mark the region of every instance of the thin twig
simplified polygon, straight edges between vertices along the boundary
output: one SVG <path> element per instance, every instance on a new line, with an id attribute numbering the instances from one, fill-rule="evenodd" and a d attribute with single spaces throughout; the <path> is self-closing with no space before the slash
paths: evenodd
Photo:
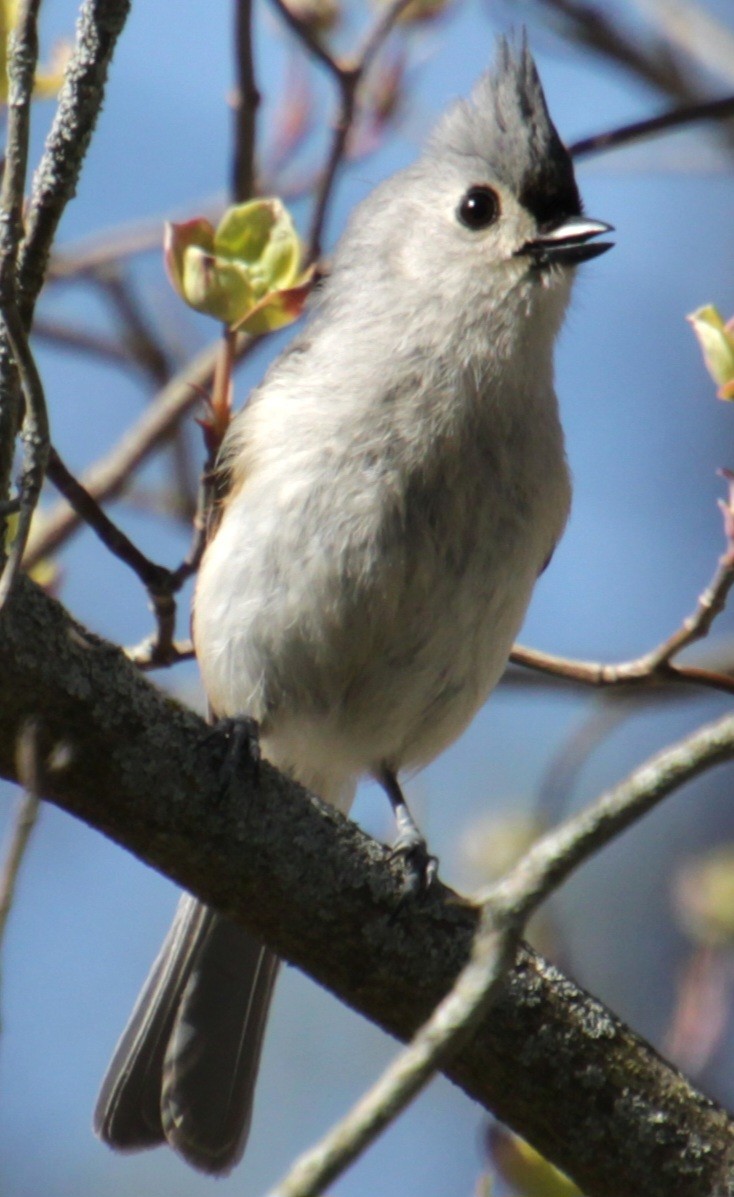
<path id="1" fill-rule="evenodd" d="M 734 716 L 729 714 L 720 719 L 705 725 L 678 742 L 665 748 L 638 767 L 624 780 L 604 793 L 586 808 L 544 835 L 535 843 L 504 879 L 481 896 L 480 900 L 506 903 L 515 916 L 526 920 L 544 900 L 578 867 L 651 810 L 673 792 L 714 766 L 734 758 Z"/>
<path id="2" fill-rule="evenodd" d="M 379 50 L 411 0 L 391 0 L 368 33 L 354 63 L 344 62 L 336 65 L 335 75 L 340 93 L 339 108 L 333 130 L 332 141 L 326 165 L 318 185 L 308 242 L 308 262 L 317 262 L 321 255 L 323 232 L 336 178 L 347 153 L 349 137 L 356 117 L 358 89 Z"/>
<path id="3" fill-rule="evenodd" d="M 331 54 L 323 44 L 318 33 L 311 24 L 301 19 L 284 0 L 270 0 L 273 6 L 291 31 L 311 55 L 338 81 L 343 68 L 337 58 Z"/>
<path id="4" fill-rule="evenodd" d="M 411 1042 L 349 1114 L 316 1146 L 300 1158 L 274 1191 L 274 1197 L 318 1197 L 407 1105 L 467 1037 L 499 991 L 528 917 L 564 882 L 573 871 L 672 792 L 710 767 L 734 757 L 734 716 L 728 715 L 651 758 L 621 783 L 601 796 L 588 808 L 540 838 L 508 874 L 479 897 L 483 909 L 470 960 L 452 988 Z"/>
<path id="5" fill-rule="evenodd" d="M 316 31 L 293 12 L 285 0 L 270 0 L 284 21 L 306 49 L 324 67 L 334 80 L 339 91 L 339 105 L 326 164 L 319 181 L 309 235 L 307 262 L 317 262 L 320 256 L 322 236 L 329 204 L 338 172 L 346 156 L 349 137 L 354 123 L 357 107 L 357 91 L 372 62 L 403 12 L 412 0 L 392 0 L 378 17 L 364 39 L 361 47 L 353 57 L 332 55 L 324 45 Z"/>
<path id="6" fill-rule="evenodd" d="M 33 720 L 29 720 L 19 738 L 17 755 L 19 772 L 25 792 L 21 796 L 13 819 L 0 870 L 0 945 L 4 938 L 8 920 L 15 896 L 18 875 L 33 830 L 38 818 L 41 790 L 39 761 L 38 724 Z"/>
<path id="7" fill-rule="evenodd" d="M 156 623 L 156 634 L 148 641 L 145 653 L 141 647 L 130 654 L 132 659 L 148 668 L 172 664 L 188 656 L 187 650 L 178 648 L 174 641 L 177 606 L 175 597 L 186 581 L 198 568 L 203 550 L 198 533 L 186 558 L 176 569 L 172 570 L 150 560 L 109 517 L 95 500 L 66 467 L 56 451 L 52 448 L 48 468 L 48 476 L 71 505 L 78 516 L 91 528 L 112 554 L 132 570 L 147 590 Z"/>
<path id="8" fill-rule="evenodd" d="M 322 252 L 322 240 L 327 214 L 337 175 L 346 155 L 348 139 L 353 126 L 356 112 L 356 93 L 360 78 L 360 71 L 355 68 L 339 76 L 340 99 L 338 112 L 333 127 L 331 143 L 326 163 L 318 182 L 308 240 L 307 263 L 318 262 Z"/>
<path id="9" fill-rule="evenodd" d="M 48 448 L 48 433 L 42 385 L 27 343 L 26 330 L 30 327 L 35 301 L 43 283 L 53 237 L 69 198 L 75 193 L 81 167 L 103 99 L 106 74 L 112 51 L 129 9 L 129 0 L 85 0 L 80 15 L 76 46 L 66 72 L 54 121 L 34 181 L 24 237 L 18 246 L 26 167 L 29 111 L 37 53 L 35 18 L 40 0 L 26 0 L 20 10 L 10 60 L 12 94 L 8 120 L 8 155 L 1 198 L 5 240 L 0 255 L 4 262 L 0 293 L 4 322 L 20 377 L 26 408 L 23 434 L 26 447 L 18 530 L 0 582 L 0 604 L 8 592 L 20 561 L 43 476 Z"/>
<path id="10" fill-rule="evenodd" d="M 699 598 L 696 609 L 670 636 L 654 649 L 633 660 L 612 664 L 574 660 L 544 653 L 516 644 L 509 658 L 513 663 L 581 683 L 599 687 L 635 684 L 651 684 L 672 680 L 686 684 L 703 686 L 734 695 L 734 678 L 724 674 L 696 667 L 673 664 L 673 658 L 685 648 L 707 636 L 715 619 L 724 609 L 728 595 L 734 583 L 734 475 L 727 475 L 730 491 L 728 502 L 720 504 L 723 512 L 727 547 L 709 584 Z"/>
<path id="11" fill-rule="evenodd" d="M 357 56 L 357 61 L 361 75 L 365 74 L 370 68 L 374 59 L 380 50 L 402 14 L 411 2 L 411 0 L 391 0 L 377 18 L 372 28 L 368 30 Z"/>
<path id="12" fill-rule="evenodd" d="M 123 531 L 108 516 L 89 492 L 71 473 L 53 447 L 49 455 L 48 476 L 58 490 L 72 506 L 78 515 L 96 534 L 114 556 L 129 566 L 143 584 L 152 594 L 162 592 L 166 587 L 171 575 L 171 571 L 153 562 L 134 545 Z"/>
<path id="13" fill-rule="evenodd" d="M 40 799 L 35 793 L 27 791 L 20 797 L 0 869 L 0 945 L 4 938 L 8 918 L 14 899 L 17 879 L 30 837 L 37 821 L 40 805 Z"/>
<path id="14" fill-rule="evenodd" d="M 630 144 L 669 130 L 704 121 L 719 121 L 734 117 L 734 96 L 730 96 L 679 107 L 657 116 L 615 128 L 574 142 L 569 148 L 572 157 L 579 158 Z"/>
<path id="15" fill-rule="evenodd" d="M 15 537 L 0 574 L 0 608 L 11 589 L 20 564 L 31 521 L 43 480 L 48 437 L 43 438 L 45 407 L 42 390 L 25 340 L 24 331 L 18 319 L 16 277 L 18 253 L 22 232 L 23 201 L 27 169 L 31 101 L 38 56 L 37 16 L 41 0 L 24 0 L 19 9 L 17 23 L 9 40 L 7 142 L 0 197 L 0 306 L 6 333 L 21 380 L 25 409 L 23 419 L 25 449 L 19 497 L 19 515 Z"/>
<path id="16" fill-rule="evenodd" d="M 515 664 L 576 683 L 595 687 L 632 686 L 654 686 L 670 682 L 703 687 L 734 695 L 734 679 L 724 674 L 691 666 L 680 666 L 669 663 L 663 664 L 652 669 L 650 665 L 651 653 L 626 662 L 608 664 L 562 657 L 516 644 L 510 655 L 510 661 Z"/>
<path id="17" fill-rule="evenodd" d="M 635 0 L 637 8 L 649 16 L 670 43 L 679 47 L 686 55 L 691 57 L 705 70 L 719 75 L 730 82 L 734 81 L 734 33 L 700 4 L 685 0 Z"/>
<path id="18" fill-rule="evenodd" d="M 252 26 L 252 0 L 235 0 L 235 35 L 234 39 L 235 53 L 236 82 L 233 106 L 234 114 L 234 137 L 231 191 L 234 202 L 241 202 L 252 197 L 255 192 L 256 168 L 255 163 L 256 115 L 260 100 L 254 72 Z"/>
<path id="19" fill-rule="evenodd" d="M 168 384 L 128 430 L 114 448 L 85 472 L 79 482 L 99 504 L 119 495 L 136 471 L 171 433 L 172 429 L 202 400 L 202 396 L 211 384 L 220 347 L 218 340 L 199 354 Z M 28 568 L 58 549 L 79 527 L 82 521 L 68 504 L 62 503 L 45 514 L 40 526 L 30 537 L 24 564 Z M 239 336 L 236 346 L 237 361 L 243 360 L 258 342 L 245 336 Z"/>
<path id="20" fill-rule="evenodd" d="M 594 52 L 612 60 L 667 94 L 685 103 L 699 99 L 695 87 L 686 76 L 681 63 L 670 54 L 669 47 L 661 41 L 646 45 L 639 36 L 628 31 L 599 3 L 587 3 L 583 0 L 537 0 L 537 7 L 562 20 L 564 31 Z"/>
<path id="21" fill-rule="evenodd" d="M 93 271 L 91 279 L 100 288 L 122 324 L 122 339 L 138 367 L 157 390 L 166 385 L 175 373 L 174 362 L 162 341 L 154 332 L 139 303 L 130 279 L 122 271 L 119 263 L 110 263 Z M 170 439 L 173 486 L 180 509 L 191 517 L 195 509 L 196 498 L 192 480 L 191 461 L 183 425 L 176 425 Z"/>
<path id="22" fill-rule="evenodd" d="M 141 308 L 133 291 L 130 280 L 122 274 L 119 264 L 110 263 L 94 271 L 93 280 L 102 291 L 122 325 L 124 344 L 137 364 L 157 388 L 164 386 L 174 373 L 174 365 L 171 356 L 153 331 Z"/>
<path id="23" fill-rule="evenodd" d="M 55 249 L 49 263 L 47 285 L 62 284 L 76 281 L 80 278 L 94 273 L 104 266 L 141 255 L 155 252 L 160 253 L 163 222 L 159 216 L 124 223 L 110 228 L 101 233 L 95 233 Z M 222 205 L 202 204 L 197 207 L 204 216 L 216 217 L 221 213 Z M 186 214 L 180 212 L 175 218 L 181 219 L 190 214 L 190 208 Z"/>
<path id="24" fill-rule="evenodd" d="M 22 430 L 24 454 L 20 485 L 20 504 L 18 521 L 14 538 L 0 577 L 0 610 L 7 599 L 22 561 L 29 534 L 32 519 L 44 481 L 50 446 L 49 426 L 43 385 L 32 354 L 18 307 L 12 300 L 3 306 L 2 317 L 20 379 L 25 408 Z"/>
<path id="25" fill-rule="evenodd" d="M 129 371 L 138 371 L 141 367 L 132 355 L 117 339 L 80 327 L 45 317 L 37 317 L 34 321 L 34 339 L 48 342 L 57 348 L 75 353 L 83 353 Z"/>
<path id="26" fill-rule="evenodd" d="M 469 964 L 463 969 L 451 991 L 417 1033 L 408 1048 L 399 1053 L 380 1078 L 338 1124 L 316 1145 L 299 1158 L 273 1192 L 272 1197 L 319 1197 L 378 1136 L 425 1086 L 441 1066 L 471 1033 L 486 1011 L 513 961 L 517 944 L 515 929 L 496 917 L 494 909 L 487 907 L 478 927 Z"/>
<path id="27" fill-rule="evenodd" d="M 28 324 L 46 273 L 52 242 L 65 207 L 76 191 L 83 161 L 103 102 L 108 68 L 118 38 L 129 12 L 130 0 L 85 0 L 80 11 L 75 48 L 66 70 L 57 109 L 41 160 L 35 173 L 26 224 L 26 233 L 19 251 L 19 296 L 22 318 Z"/>

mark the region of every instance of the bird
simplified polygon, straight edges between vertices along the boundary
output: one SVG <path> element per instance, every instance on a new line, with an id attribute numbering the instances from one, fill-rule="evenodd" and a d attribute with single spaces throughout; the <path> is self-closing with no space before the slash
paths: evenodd
<path id="1" fill-rule="evenodd" d="M 424 843 L 405 806 L 398 776 L 431 761 L 461 734 L 500 679 L 538 577 L 550 560 L 567 520 L 572 491 L 554 385 L 553 355 L 578 265 L 608 250 L 611 226 L 584 215 L 571 158 L 550 117 L 537 69 L 525 36 L 499 39 L 494 65 L 441 119 L 417 160 L 378 186 L 355 208 L 297 336 L 273 364 L 227 431 L 218 465 L 224 493 L 218 525 L 203 557 L 194 596 L 193 635 L 204 688 L 216 718 L 256 720 L 263 757 L 323 799 L 347 813 L 359 779 L 370 776 L 383 784 L 397 812 L 399 848 L 420 861 Z M 119 1151 L 165 1143 L 204 1173 L 227 1173 L 242 1157 L 250 1126 L 256 1077 L 278 960 L 242 927 L 185 894 L 103 1081 L 94 1119 L 98 1135 Z"/>

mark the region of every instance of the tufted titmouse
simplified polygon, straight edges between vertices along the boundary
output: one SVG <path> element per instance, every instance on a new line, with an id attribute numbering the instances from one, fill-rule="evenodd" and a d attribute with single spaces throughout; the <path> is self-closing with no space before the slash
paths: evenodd
<path id="1" fill-rule="evenodd" d="M 526 46 L 500 41 L 496 68 L 444 116 L 418 161 L 378 187 L 356 210 L 334 257 L 332 272 L 314 295 L 305 328 L 274 365 L 228 432 L 221 456 L 228 488 L 218 529 L 203 558 L 194 604 L 194 639 L 211 709 L 220 717 L 253 716 L 259 723 L 264 757 L 346 812 L 361 775 L 380 779 L 402 814 L 397 771 L 426 764 L 461 733 L 500 678 L 538 575 L 549 560 L 568 515 L 570 485 L 553 384 L 553 350 L 577 264 L 610 248 L 594 239 L 610 227 L 583 216 L 572 163 L 551 121 L 535 66 Z M 186 895 L 104 1079 L 95 1117 L 96 1131 L 115 1148 L 132 1150 L 167 1141 L 194 1166 L 210 1172 L 227 1172 L 242 1155 L 251 1117 L 253 1088 L 278 960 L 244 931 Z"/>

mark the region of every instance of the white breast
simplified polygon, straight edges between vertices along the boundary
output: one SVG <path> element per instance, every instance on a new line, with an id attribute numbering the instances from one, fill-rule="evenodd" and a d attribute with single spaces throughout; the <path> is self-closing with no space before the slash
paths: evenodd
<path id="1" fill-rule="evenodd" d="M 261 722 L 265 756 L 323 796 L 344 805 L 357 777 L 386 763 L 395 769 L 425 764 L 457 737 L 497 682 L 523 618 L 535 579 L 562 530 L 568 508 L 569 488 L 553 395 L 539 396 L 544 418 L 496 419 L 490 438 L 453 436 L 451 445 L 433 443 L 434 453 L 415 450 L 393 425 L 375 430 L 376 420 L 345 439 L 326 418 L 301 428 L 278 407 L 275 390 L 252 419 L 250 453 L 256 464 L 229 505 L 202 565 L 195 601 L 195 640 L 206 692 L 218 715 L 250 714 Z M 267 452 L 256 453 L 258 431 L 267 428 Z M 425 447 L 427 437 L 416 434 L 416 445 Z"/>

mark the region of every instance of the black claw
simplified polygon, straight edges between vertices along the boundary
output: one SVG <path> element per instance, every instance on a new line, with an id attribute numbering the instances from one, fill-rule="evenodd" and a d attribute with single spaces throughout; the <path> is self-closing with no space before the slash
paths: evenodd
<path id="1" fill-rule="evenodd" d="M 216 740 L 224 743 L 224 757 L 220 772 L 223 792 L 227 792 L 239 778 L 247 778 L 255 785 L 259 784 L 261 755 L 259 737 L 259 726 L 256 720 L 247 716 L 224 718 L 216 721 L 205 735 L 205 741 Z"/>
<path id="2" fill-rule="evenodd" d="M 401 831 L 392 847 L 391 856 L 403 858 L 405 873 L 403 887 L 403 898 L 411 898 L 429 889 L 437 874 L 438 868 L 438 858 L 430 853 L 425 840 L 420 834 L 416 835 L 411 831 Z"/>
<path id="3" fill-rule="evenodd" d="M 398 833 L 390 855 L 402 857 L 405 869 L 405 877 L 401 902 L 428 889 L 436 876 L 438 868 L 438 859 L 429 853 L 426 842 L 411 815 L 395 773 L 392 769 L 384 766 L 374 774 L 387 794 L 395 815 Z"/>

